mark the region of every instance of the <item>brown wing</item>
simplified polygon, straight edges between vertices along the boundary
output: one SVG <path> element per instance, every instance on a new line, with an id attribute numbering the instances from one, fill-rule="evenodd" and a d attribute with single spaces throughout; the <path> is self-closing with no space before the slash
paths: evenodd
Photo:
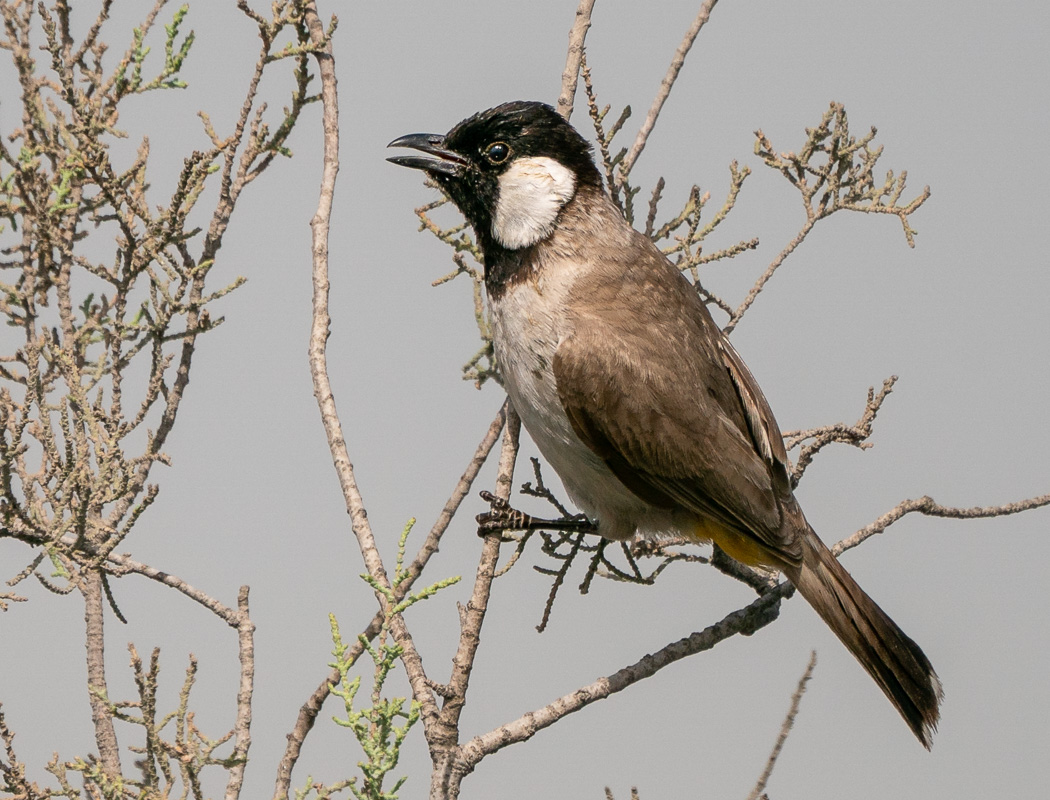
<path id="1" fill-rule="evenodd" d="M 744 411 L 749 430 L 758 452 L 768 463 L 781 467 L 786 471 L 788 464 L 787 455 L 781 432 L 766 399 L 750 371 L 728 339 L 719 331 L 719 348 L 723 355 L 725 364 Z"/>
<path id="2" fill-rule="evenodd" d="M 784 522 L 784 513 L 801 516 L 787 483 L 786 456 L 780 431 L 756 382 L 717 327 L 692 287 L 654 248 L 626 269 L 577 284 L 575 332 L 560 343 L 553 364 L 559 397 L 577 435 L 606 463 L 627 488 L 650 503 L 664 508 L 683 507 L 752 538 L 790 564 L 799 562 L 802 552 L 796 525 Z"/>

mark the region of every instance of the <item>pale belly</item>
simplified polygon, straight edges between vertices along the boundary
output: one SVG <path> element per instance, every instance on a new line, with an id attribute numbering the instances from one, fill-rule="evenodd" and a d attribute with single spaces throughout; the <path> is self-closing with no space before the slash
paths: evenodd
<path id="1" fill-rule="evenodd" d="M 606 465 L 575 434 L 559 398 L 552 366 L 558 343 L 572 332 L 570 322 L 559 312 L 566 287 L 527 282 L 510 287 L 492 309 L 494 348 L 506 390 L 529 435 L 546 460 L 556 471 L 571 499 L 599 528 L 600 535 L 617 540 L 629 538 L 638 530 L 647 533 L 670 533 L 677 527 L 669 514 L 648 504 L 625 487 Z"/>

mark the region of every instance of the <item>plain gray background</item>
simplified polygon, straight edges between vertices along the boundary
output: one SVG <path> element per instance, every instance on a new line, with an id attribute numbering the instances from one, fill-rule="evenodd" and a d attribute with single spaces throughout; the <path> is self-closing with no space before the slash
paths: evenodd
<path id="1" fill-rule="evenodd" d="M 914 218 L 918 248 L 908 250 L 896 218 L 841 214 L 821 224 L 778 274 L 733 336 L 786 430 L 858 419 L 867 387 L 899 373 L 867 453 L 839 447 L 821 455 L 798 491 L 811 523 L 831 544 L 908 498 L 927 494 L 951 506 L 998 504 L 1048 492 L 1050 353 L 1046 143 L 1050 128 L 1046 4 L 1035 2 L 721 2 L 701 33 L 634 175 L 646 194 L 658 175 L 667 177 L 664 214 L 677 210 L 694 181 L 721 203 L 733 158 L 757 170 L 711 247 L 759 235 L 761 250 L 706 270 L 705 284 L 735 302 L 803 221 L 798 195 L 753 155 L 753 130 L 762 127 L 778 149 L 796 149 L 833 99 L 845 103 L 855 133 L 879 126 L 884 168 L 907 169 L 914 193 L 929 183 L 934 196 Z M 849 570 L 930 656 L 947 688 L 942 723 L 931 754 L 916 743 L 883 696 L 802 601 L 792 600 L 772 627 L 684 662 L 483 762 L 463 786 L 466 798 L 601 798 L 607 784 L 620 799 L 636 784 L 643 800 L 746 796 L 766 759 L 811 648 L 821 660 L 769 789 L 771 797 L 930 798 L 1039 796 L 1050 748 L 1050 633 L 1045 596 L 1049 513 L 1042 510 L 1001 520 L 962 522 L 909 518 L 844 557 Z M 388 560 L 408 516 L 427 530 L 503 398 L 495 384 L 478 393 L 458 375 L 476 346 L 469 283 L 429 286 L 452 267 L 446 246 L 417 230 L 412 208 L 435 197 L 415 173 L 385 163 L 387 141 L 411 131 L 442 131 L 477 110 L 511 99 L 556 100 L 574 2 L 322 3 L 342 17 L 335 44 L 341 94 L 342 166 L 333 224 L 331 378 L 370 519 Z M 306 362 L 310 307 L 309 220 L 315 208 L 320 162 L 319 107 L 313 107 L 290 143 L 296 154 L 249 188 L 221 251 L 217 280 L 246 275 L 249 284 L 219 304 L 227 323 L 201 341 L 182 415 L 168 449 L 174 464 L 155 473 L 162 493 L 124 547 L 233 605 L 238 584 L 250 583 L 256 624 L 257 690 L 246 797 L 266 797 L 298 707 L 328 670 L 328 611 L 350 632 L 363 628 L 374 609 L 320 426 Z M 571 575 L 546 634 L 535 633 L 549 582 L 524 564 L 497 583 L 463 723 L 464 738 L 487 731 L 712 622 L 752 599 L 743 587 L 707 568 L 674 567 L 652 588 L 597 582 L 587 597 L 572 592 L 583 573 Z M 56 749 L 64 760 L 94 748 L 83 679 L 82 606 L 23 583 L 31 600 L 0 617 L 0 699 L 34 778 Z M 201 108 L 226 127 L 237 112 L 257 47 L 253 28 L 229 4 L 197 3 L 187 20 L 198 36 L 186 73 L 189 90 L 130 102 L 122 121 L 134 142 L 149 133 L 158 203 L 170 191 L 185 153 L 208 144 L 194 113 Z M 193 604 L 147 580 L 129 576 L 114 587 L 130 625 L 108 625 L 112 695 L 133 695 L 122 647 L 162 645 L 166 702 L 173 706 L 189 650 L 199 656 L 198 723 L 213 736 L 232 726 L 237 642 L 232 632 Z M 599 1 L 587 43 L 601 102 L 633 106 L 629 143 L 699 3 Z M 485 506 L 474 494 L 431 565 L 431 579 L 462 574 L 466 581 L 413 611 L 408 619 L 432 678 L 448 675 L 458 601 L 466 601 L 480 545 L 471 518 Z M 327 721 L 339 708 L 329 703 L 308 742 L 293 785 L 353 775 L 360 754 L 350 734 Z M 410 774 L 402 798 L 425 797 L 430 763 L 417 730 L 396 774 Z M 5 132 L 17 124 L 18 101 L 6 69 L 0 116 Z M 25 566 L 25 549 L 3 543 L 4 580 Z M 118 51 L 130 37 L 116 18 L 108 38 Z M 279 109 L 288 87 L 279 80 L 263 86 Z M 590 133 L 580 99 L 573 120 Z"/>

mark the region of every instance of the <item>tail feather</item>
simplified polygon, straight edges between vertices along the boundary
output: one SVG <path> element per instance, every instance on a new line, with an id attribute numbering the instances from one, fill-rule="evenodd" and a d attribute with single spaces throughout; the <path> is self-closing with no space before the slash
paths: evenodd
<path id="1" fill-rule="evenodd" d="M 873 678 L 896 708 L 923 745 L 929 749 L 939 718 L 939 704 L 943 696 L 941 684 L 930 662 L 923 652 L 863 590 L 813 532 L 809 530 L 804 538 L 804 556 L 801 566 L 787 569 L 785 573 L 798 590 Z"/>

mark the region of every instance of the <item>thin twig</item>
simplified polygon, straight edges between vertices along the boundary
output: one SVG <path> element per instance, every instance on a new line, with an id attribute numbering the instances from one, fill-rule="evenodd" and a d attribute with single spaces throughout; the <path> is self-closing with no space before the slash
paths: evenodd
<path id="1" fill-rule="evenodd" d="M 306 3 L 305 16 L 321 80 L 321 96 L 323 108 L 324 154 L 322 179 L 317 212 L 311 221 L 312 241 L 313 318 L 308 353 L 314 390 L 334 465 L 363 561 L 370 576 L 382 588 L 390 591 L 390 582 L 377 547 L 350 459 L 327 370 L 326 345 L 330 327 L 328 261 L 328 238 L 336 177 L 338 173 L 338 103 L 335 68 L 330 42 L 318 17 L 314 0 Z M 401 657 L 416 700 L 420 703 L 425 727 L 439 712 L 433 694 L 428 688 L 421 658 L 400 614 L 394 614 L 390 621 L 391 632 L 403 651 Z M 376 598 L 384 612 L 387 602 L 384 593 L 377 591 Z"/>
<path id="2" fill-rule="evenodd" d="M 224 800 L 237 800 L 240 795 L 251 742 L 252 700 L 254 681 L 254 641 L 253 637 L 255 626 L 250 617 L 249 606 L 249 586 L 240 586 L 238 597 L 238 613 L 240 620 L 238 627 L 238 657 L 240 665 L 240 673 L 237 697 L 237 710 L 234 731 L 234 748 L 229 760 L 231 765 Z"/>
<path id="3" fill-rule="evenodd" d="M 689 52 L 699 32 L 706 22 L 717 0 L 704 0 L 698 13 L 676 51 L 648 113 L 628 153 L 622 163 L 621 176 L 625 178 L 632 168 L 645 146 L 664 104 L 668 97 Z"/>
<path id="4" fill-rule="evenodd" d="M 394 591 L 395 602 L 399 602 L 407 596 L 415 581 L 422 573 L 431 556 L 436 552 L 441 538 L 488 457 L 504 426 L 508 406 L 506 402 L 495 417 L 435 523 L 412 563 L 406 569 L 406 574 Z M 290 790 L 292 773 L 300 755 L 303 744 L 333 686 L 339 684 L 340 670 L 334 667 L 325 677 L 299 710 L 295 725 L 288 735 L 285 752 L 278 766 L 273 799 L 286 800 Z M 344 656 L 344 661 L 353 664 L 364 651 L 364 640 L 370 642 L 379 634 L 385 617 L 380 610 L 373 618 L 359 636 L 350 646 Z"/>
<path id="5" fill-rule="evenodd" d="M 790 707 L 782 725 L 777 739 L 763 771 L 750 795 L 747 800 L 757 800 L 764 790 L 772 773 L 778 758 L 792 728 L 799 709 L 801 700 L 817 662 L 816 650 L 812 652 L 807 666 L 799 681 L 792 697 Z"/>
<path id="6" fill-rule="evenodd" d="M 755 154 L 761 157 L 767 166 L 780 172 L 800 193 L 807 219 L 799 232 L 775 258 L 731 317 L 723 332 L 728 334 L 732 331 L 782 263 L 803 241 L 817 222 L 840 210 L 895 215 L 901 220 L 908 246 L 914 247 L 915 231 L 908 220 L 930 197 L 929 186 L 905 206 L 897 204 L 906 187 L 907 171 L 887 172 L 882 183 L 875 181 L 874 170 L 884 148 L 871 146 L 877 132 L 874 127 L 858 138 L 850 134 L 848 118 L 843 104 L 832 102 L 817 126 L 806 129 L 807 139 L 798 153 L 777 151 L 762 130 L 756 131 Z"/>
<path id="7" fill-rule="evenodd" d="M 237 628 L 242 622 L 239 613 L 174 575 L 137 561 L 128 555 L 111 554 L 107 555 L 108 569 L 115 574 L 135 573 L 164 584 L 180 592 L 209 610 L 233 628 Z"/>
<path id="8" fill-rule="evenodd" d="M 861 449 L 867 449 L 872 446 L 868 440 L 872 433 L 874 421 L 884 402 L 893 389 L 898 379 L 895 375 L 884 380 L 882 389 L 876 394 L 873 387 L 869 387 L 865 409 L 860 419 L 853 425 L 839 423 L 812 429 L 797 431 L 790 431 L 784 434 L 785 444 L 788 450 L 801 445 L 798 457 L 791 471 L 792 487 L 797 487 L 807 468 L 812 462 L 815 456 L 825 447 L 833 443 L 846 443 Z M 812 440 L 805 444 L 806 440 Z"/>
<path id="9" fill-rule="evenodd" d="M 558 112 L 564 119 L 568 120 L 572 114 L 580 67 L 584 52 L 586 35 L 591 24 L 591 16 L 595 0 L 580 0 L 575 16 L 574 23 L 570 31 L 566 62 L 562 77 L 561 89 L 557 102 L 556 108 Z"/>
<path id="10" fill-rule="evenodd" d="M 831 550 L 837 556 L 849 549 L 857 546 L 869 538 L 882 532 L 906 515 L 915 512 L 928 516 L 957 519 L 974 519 L 1004 516 L 1050 505 L 1050 493 L 1016 502 L 997 506 L 962 508 L 943 506 L 927 496 L 912 500 L 905 500 L 870 524 L 834 545 Z"/>
<path id="11" fill-rule="evenodd" d="M 746 297 L 733 312 L 729 321 L 723 328 L 723 333 L 728 335 L 733 331 L 740 320 L 757 298 L 773 275 L 797 247 L 802 243 L 817 221 L 815 217 L 809 217 L 796 235 L 780 252 L 771 262 L 763 274 L 758 278 Z"/>
<path id="12" fill-rule="evenodd" d="M 462 748 L 459 744 L 459 718 L 466 701 L 466 695 L 485 617 L 492 583 L 498 563 L 501 537 L 498 533 L 485 537 L 473 591 L 466 608 L 460 610 L 461 628 L 459 645 L 453 660 L 453 671 L 447 684 L 448 692 L 437 724 L 425 730 L 435 764 L 431 781 L 431 797 L 456 798 L 459 794 L 460 782 L 466 773 L 455 768 L 461 759 Z M 510 497 L 519 445 L 520 419 L 509 405 L 495 487 L 495 495 L 506 502 Z"/>

